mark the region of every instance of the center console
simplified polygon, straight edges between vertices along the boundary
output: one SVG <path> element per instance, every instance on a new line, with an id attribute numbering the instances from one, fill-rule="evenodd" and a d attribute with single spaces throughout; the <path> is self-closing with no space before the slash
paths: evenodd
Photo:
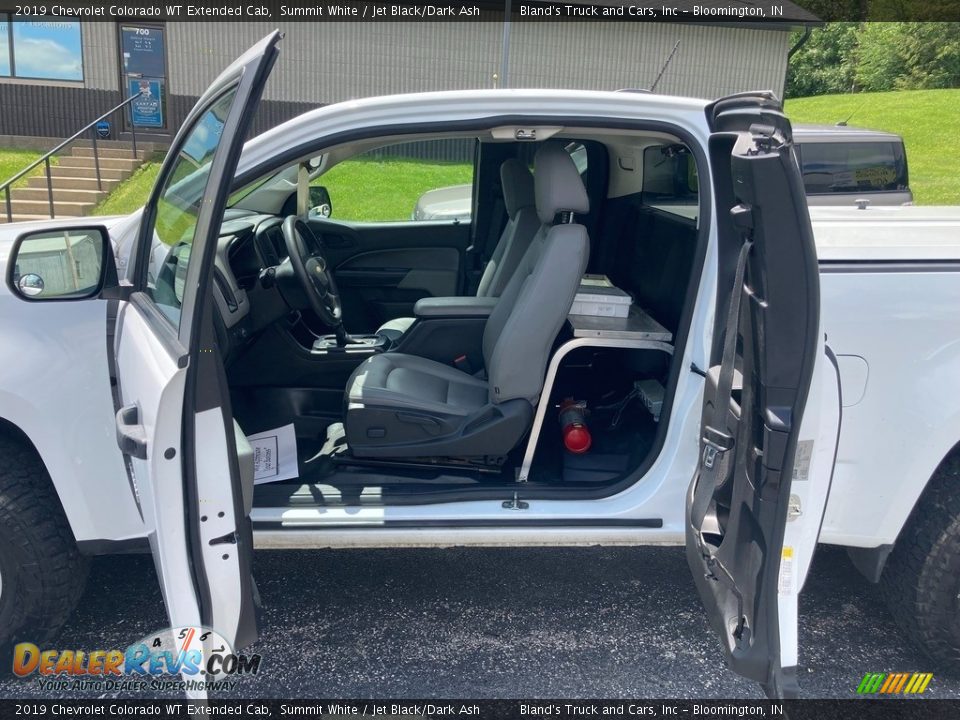
<path id="1" fill-rule="evenodd" d="M 487 320 L 497 303 L 497 298 L 468 296 L 470 297 L 437 297 L 421 299 L 414 307 L 415 321 L 390 349 L 394 351 L 422 357 L 446 364 L 458 361 L 458 366 L 478 368 L 483 368 L 482 339 Z"/>
<path id="2" fill-rule="evenodd" d="M 464 357 L 468 366 L 482 367 L 482 338 L 487 319 L 497 304 L 497 298 L 471 297 L 434 297 L 422 299 L 416 303 L 414 310 L 414 322 L 401 336 L 393 341 L 384 336 L 375 334 L 347 335 L 345 345 L 340 345 L 335 334 L 324 335 L 314 340 L 311 350 L 312 354 L 324 356 L 329 359 L 355 357 L 358 363 L 366 356 L 381 352 L 394 351 L 426 358 L 447 364 Z"/>
<path id="3" fill-rule="evenodd" d="M 496 306 L 499 298 L 470 296 L 456 297 L 434 297 L 419 299 L 414 308 L 414 315 L 419 320 L 431 318 L 487 318 Z"/>
<path id="4" fill-rule="evenodd" d="M 312 352 L 322 354 L 370 354 L 385 351 L 389 346 L 389 341 L 385 337 L 377 335 L 354 335 L 348 336 L 348 343 L 343 346 L 338 345 L 337 338 L 333 333 L 318 338 L 313 342 Z"/>

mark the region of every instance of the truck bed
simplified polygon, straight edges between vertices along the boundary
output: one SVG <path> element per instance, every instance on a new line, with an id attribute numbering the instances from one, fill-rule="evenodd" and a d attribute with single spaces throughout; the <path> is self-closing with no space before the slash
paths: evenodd
<path id="1" fill-rule="evenodd" d="M 842 390 L 842 424 L 833 483 L 821 533 L 821 541 L 857 547 L 892 545 L 928 479 L 960 437 L 960 373 L 960 207 L 901 206 L 868 208 L 810 208 L 819 257 L 822 328 L 837 358 Z"/>
<path id="2" fill-rule="evenodd" d="M 811 207 L 810 212 L 819 258 L 822 263 L 864 262 L 869 263 L 900 262 L 919 263 L 960 260 L 960 206 L 889 206 L 885 207 L 872 207 L 862 210 L 852 207 Z"/>

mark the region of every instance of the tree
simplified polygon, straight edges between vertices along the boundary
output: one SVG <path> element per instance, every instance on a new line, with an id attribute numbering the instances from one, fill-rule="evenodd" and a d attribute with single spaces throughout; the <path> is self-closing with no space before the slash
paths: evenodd
<path id="1" fill-rule="evenodd" d="M 862 21 L 867 20 L 871 4 L 878 0 L 800 0 L 795 3 L 825 22 L 858 20 Z"/>
<path id="2" fill-rule="evenodd" d="M 831 22 L 813 31 L 808 40 L 790 59 L 787 76 L 786 95 L 792 97 L 861 91 L 885 91 L 960 87 L 960 22 Z M 893 12 L 896 0 L 888 0 L 888 12 Z M 795 34 L 791 42 L 797 43 L 803 35 Z"/>
<path id="3" fill-rule="evenodd" d="M 874 22 L 865 24 L 860 33 L 854 72 L 857 83 L 866 91 L 888 91 L 896 88 L 896 80 L 905 70 L 905 63 L 897 44 L 900 40 L 902 33 L 901 23 Z"/>
<path id="4" fill-rule="evenodd" d="M 835 22 L 812 30 L 809 39 L 791 58 L 788 67 L 786 86 L 786 94 L 789 98 L 833 93 L 846 93 L 854 90 L 857 40 L 859 25 L 853 22 Z M 802 34 L 796 32 L 790 42 L 797 44 Z"/>
<path id="5" fill-rule="evenodd" d="M 867 23 L 860 33 L 855 76 L 857 84 L 865 91 L 947 88 L 960 86 L 960 23 L 942 22 L 898 22 L 894 23 Z"/>
<path id="6" fill-rule="evenodd" d="M 901 89 L 921 89 L 960 87 L 960 23 L 952 22 L 909 22 L 904 24 L 900 53 L 904 60 L 904 71 L 896 80 L 897 87 Z"/>

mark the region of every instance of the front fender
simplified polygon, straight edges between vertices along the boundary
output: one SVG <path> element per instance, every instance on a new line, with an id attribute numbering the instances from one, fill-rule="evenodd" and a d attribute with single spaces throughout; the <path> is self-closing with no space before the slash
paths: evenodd
<path id="1" fill-rule="evenodd" d="M 22 302 L 0 287 L 0 368 L 0 417 L 19 428 L 35 446 L 50 475 L 76 540 L 127 540 L 143 536 L 145 531 L 115 438 L 114 411 L 107 356 L 107 302 L 102 300 L 38 303 Z M 5 276 L 6 257 L 0 259 L 0 276 Z"/>

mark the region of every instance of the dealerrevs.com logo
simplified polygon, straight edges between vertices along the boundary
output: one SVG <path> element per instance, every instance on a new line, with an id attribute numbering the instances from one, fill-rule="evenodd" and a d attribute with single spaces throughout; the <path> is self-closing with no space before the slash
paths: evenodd
<path id="1" fill-rule="evenodd" d="M 130 690 L 200 690 L 233 689 L 238 676 L 258 674 L 263 661 L 259 654 L 245 655 L 235 653 L 225 639 L 215 631 L 201 627 L 189 626 L 164 630 L 147 636 L 124 649 L 99 649 L 88 651 L 72 649 L 42 649 L 31 642 L 19 643 L 14 648 L 12 671 L 20 678 L 36 678 L 43 690 L 74 690 L 81 689 L 107 691 Z"/>

